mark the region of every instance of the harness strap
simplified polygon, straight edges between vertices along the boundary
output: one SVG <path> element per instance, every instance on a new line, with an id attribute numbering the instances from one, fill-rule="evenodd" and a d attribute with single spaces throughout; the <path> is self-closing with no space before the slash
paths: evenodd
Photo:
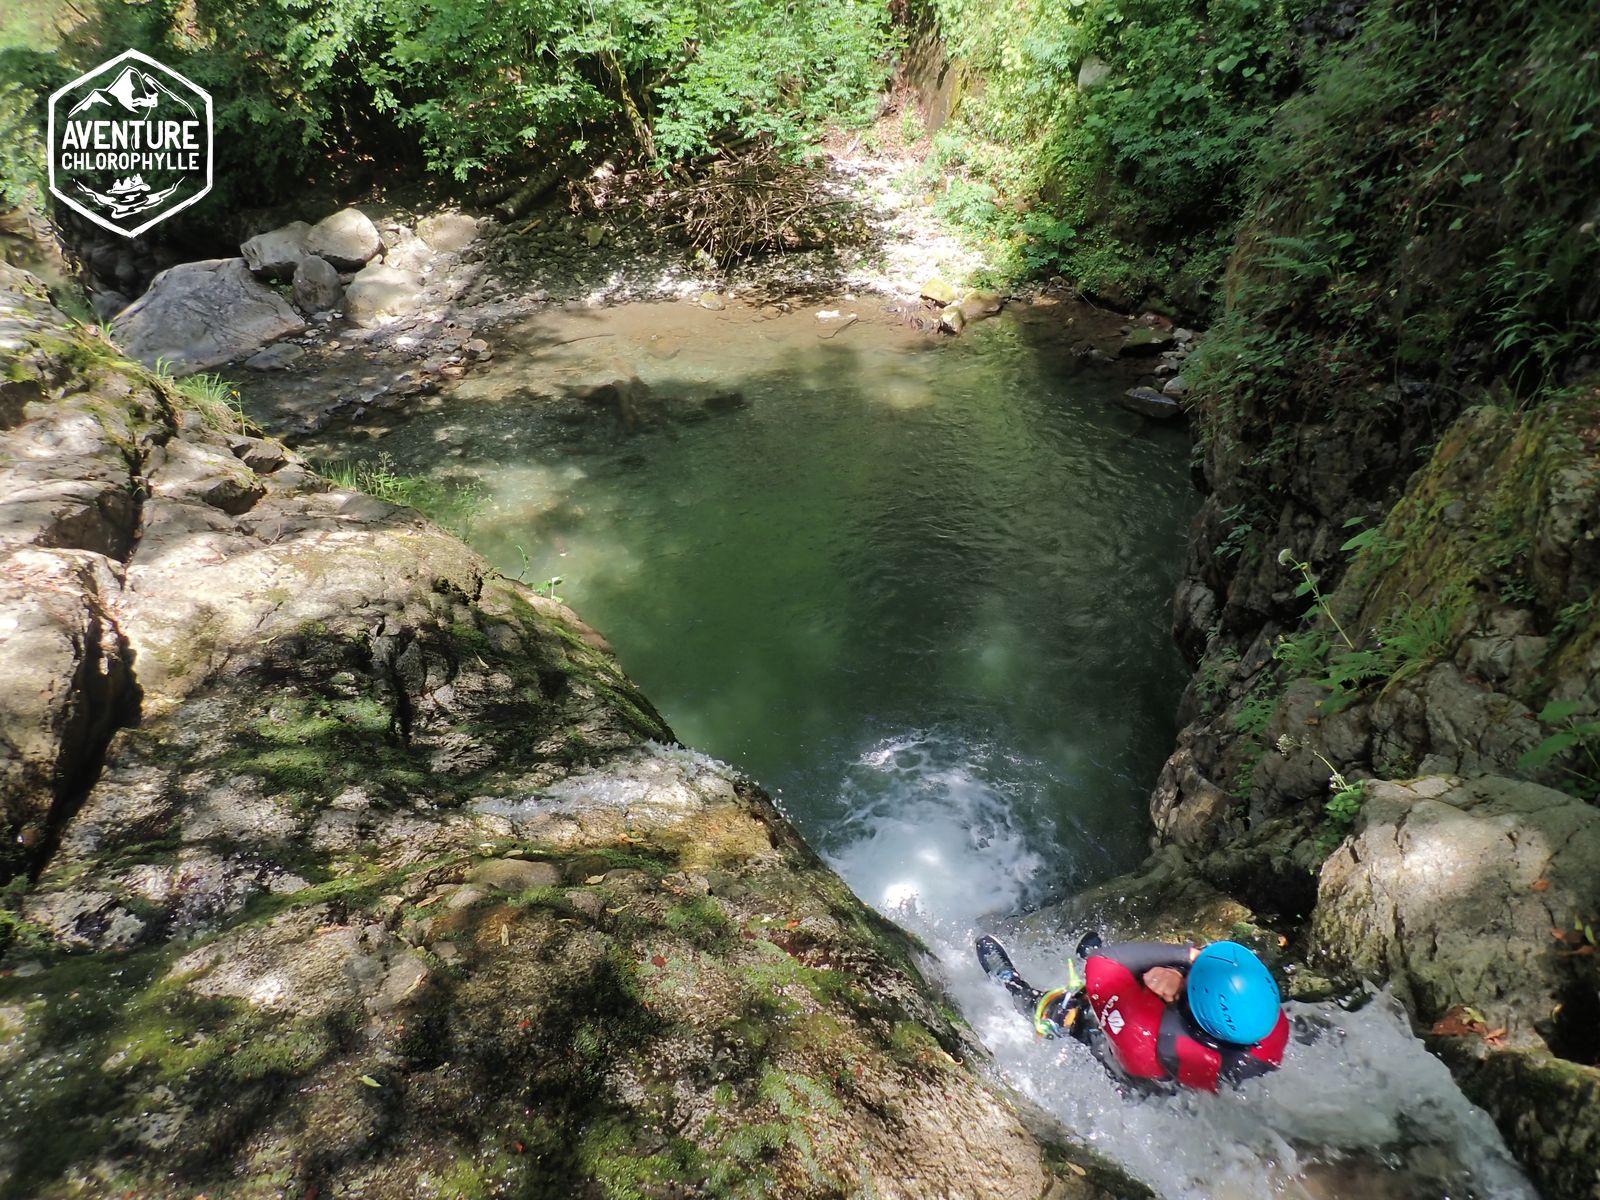
<path id="1" fill-rule="evenodd" d="M 1034 1030 L 1039 1037 L 1048 1038 L 1059 1036 L 1063 1029 L 1062 1025 L 1047 1014 L 1051 1006 L 1063 1000 L 1070 994 L 1068 988 L 1058 988 L 1042 994 L 1035 1008 L 1033 1019 Z M 1076 1008 L 1069 1008 L 1067 1029 L 1075 1021 L 1077 1014 Z"/>

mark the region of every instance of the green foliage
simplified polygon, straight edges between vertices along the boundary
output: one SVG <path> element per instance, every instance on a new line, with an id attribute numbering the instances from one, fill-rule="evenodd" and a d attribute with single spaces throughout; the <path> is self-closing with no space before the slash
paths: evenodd
<path id="1" fill-rule="evenodd" d="M 1330 691 L 1323 703 L 1324 710 L 1335 713 L 1350 704 L 1363 689 L 1375 683 L 1391 683 L 1404 678 L 1451 652 L 1451 635 L 1467 604 L 1458 592 L 1447 592 L 1426 605 L 1413 605 L 1408 597 L 1400 596 L 1397 607 L 1371 633 L 1372 645 L 1359 645 L 1346 633 L 1310 564 L 1296 559 L 1291 550 L 1283 549 L 1277 560 L 1303 577 L 1294 594 L 1313 597 L 1312 623 L 1294 634 L 1281 637 L 1273 655 L 1287 666 L 1292 676 L 1315 679 Z M 1370 551 L 1383 545 L 1375 530 L 1349 539 L 1344 547 Z"/>
<path id="2" fill-rule="evenodd" d="M 1258 686 L 1249 693 L 1234 715 L 1233 724 L 1236 731 L 1248 737 L 1257 737 L 1265 732 L 1276 710 L 1279 698 L 1277 689 L 1265 686 Z"/>
<path id="3" fill-rule="evenodd" d="M 964 97 L 946 141 L 941 167 L 956 167 L 973 182 L 986 184 L 1004 201 L 999 214 L 982 212 L 984 232 L 995 226 L 1011 246 L 1015 268 L 1036 273 L 1059 271 L 1095 290 L 1136 292 L 1167 285 L 1169 272 L 1182 270 L 1191 289 L 1202 289 L 1216 278 L 1245 196 L 1242 174 L 1276 104 L 1297 76 L 1292 5 L 1278 0 L 1034 0 L 998 7 L 981 0 L 934 0 L 949 50 L 984 79 L 982 92 Z"/>
<path id="4" fill-rule="evenodd" d="M 0 50 L 0 205 L 26 211 L 41 208 L 44 193 L 46 156 L 44 144 L 45 100 L 49 93 L 72 77 L 53 55 L 30 49 L 10 46 Z"/>
<path id="5" fill-rule="evenodd" d="M 1365 780 L 1358 780 L 1352 783 L 1346 782 L 1338 787 L 1325 805 L 1325 811 L 1331 824 L 1337 829 L 1348 830 L 1353 824 L 1360 811 L 1365 785 Z"/>
<path id="6" fill-rule="evenodd" d="M 426 477 L 405 475 L 397 472 L 392 456 L 383 451 L 374 461 L 337 462 L 323 466 L 322 473 L 338 487 L 361 491 L 387 503 L 414 509 L 443 526 L 463 536 L 468 534 L 486 499 L 475 483 L 443 483 Z M 554 591 L 555 579 L 551 584 L 552 596 Z"/>
<path id="7" fill-rule="evenodd" d="M 1600 267 L 1600 237 L 1592 220 L 1592 181 L 1600 162 L 1600 60 L 1573 30 L 1592 26 L 1593 8 L 1582 0 L 1513 0 L 1497 5 L 1450 6 L 1416 0 L 1384 0 L 1367 8 L 1358 38 L 1321 56 L 1304 88 L 1285 103 L 1257 149 L 1251 206 L 1229 274 L 1230 314 L 1205 348 L 1208 370 L 1185 371 L 1197 393 L 1207 395 L 1231 417 L 1246 409 L 1265 423 L 1281 404 L 1338 406 L 1361 393 L 1346 383 L 1354 368 L 1385 378 L 1399 371 L 1427 377 L 1466 365 L 1499 372 L 1524 398 L 1559 377 L 1564 365 L 1600 343 L 1596 304 L 1584 289 Z M 1274 351 L 1270 373 L 1253 364 L 1256 349 Z"/>
<path id="8" fill-rule="evenodd" d="M 894 50 L 886 0 L 736 0 L 722 5 L 686 5 L 663 0 L 240 0 L 159 1 L 138 5 L 102 0 L 95 11 L 94 45 L 77 53 L 83 65 L 99 60 L 107 46 L 142 48 L 212 92 L 218 148 L 217 186 L 255 204 L 282 196 L 321 155 L 339 154 L 350 168 L 365 157 L 414 158 L 461 181 L 485 171 L 534 166 L 615 144 L 660 162 L 699 155 L 730 139 L 762 134 L 787 147 L 814 139 L 825 123 L 869 120 Z"/>
<path id="9" fill-rule="evenodd" d="M 1238 651 L 1232 647 L 1226 647 L 1218 653 L 1206 655 L 1195 674 L 1196 691 L 1209 708 L 1213 708 L 1226 694 L 1228 687 L 1235 675 L 1239 661 Z"/>
<path id="10" fill-rule="evenodd" d="M 1553 763 L 1578 785 L 1584 799 L 1600 800 L 1600 717 L 1582 716 L 1585 706 L 1579 701 L 1553 701 L 1538 714 L 1541 724 L 1557 729 L 1519 760 L 1519 770 L 1532 771 Z"/>
<path id="11" fill-rule="evenodd" d="M 174 386 L 190 406 L 200 413 L 202 420 L 212 428 L 233 432 L 244 432 L 249 424 L 243 412 L 240 395 L 236 385 L 216 374 L 196 374 L 174 381 Z"/>

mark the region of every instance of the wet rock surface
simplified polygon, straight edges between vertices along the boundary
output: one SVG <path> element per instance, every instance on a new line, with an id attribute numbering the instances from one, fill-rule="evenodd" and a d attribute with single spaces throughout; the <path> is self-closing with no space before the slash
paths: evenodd
<path id="1" fill-rule="evenodd" d="M 1404 784 L 1369 784 L 1359 827 L 1322 867 L 1313 933 L 1317 949 L 1335 968 L 1389 981 L 1433 1035 L 1434 1048 L 1457 1068 L 1469 1096 L 1497 1118 L 1514 1152 L 1538 1165 L 1555 1194 L 1583 1195 L 1591 1180 L 1584 1164 L 1600 1144 L 1600 1071 L 1580 1065 L 1600 1048 L 1594 1025 L 1600 976 L 1590 955 L 1573 952 L 1586 943 L 1571 922 L 1600 909 L 1600 809 L 1540 785 L 1492 776 L 1469 779 L 1429 776 Z"/>
<path id="2" fill-rule="evenodd" d="M 28 445 L 77 447 L 51 460 L 64 482 L 111 476 L 138 504 L 74 523 L 75 496 L 18 510 L 5 551 L 49 571 L 62 601 L 6 594 L 31 670 L 59 681 L 34 710 L 3 712 L 7 731 L 33 731 L 24 768 L 40 801 L 17 818 L 45 823 L 0 974 L 0 1187 L 19 1196 L 413 1196 L 426 1187 L 487 1194 L 600 1194 L 620 1179 L 654 1194 L 874 1195 L 1072 1198 L 1143 1194 L 1082 1150 L 1041 1143 L 1014 1106 L 965 1064 L 977 1051 L 920 979 L 915 944 L 854 899 L 757 789 L 722 766 L 681 749 L 593 631 L 559 603 L 492 573 L 478 556 L 412 512 L 330 487 L 280 444 L 201 419 L 162 381 L 72 340 L 20 277 L 6 275 L 13 337 L 62 339 L 27 351 L 8 385 L 7 464 L 26 462 Z M 50 765 L 68 744 L 91 768 L 65 804 L 49 798 Z"/>

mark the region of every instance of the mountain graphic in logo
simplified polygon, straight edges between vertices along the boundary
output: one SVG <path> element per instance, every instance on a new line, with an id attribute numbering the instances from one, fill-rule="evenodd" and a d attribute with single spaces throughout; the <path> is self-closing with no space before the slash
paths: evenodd
<path id="1" fill-rule="evenodd" d="M 117 77 L 110 85 L 92 91 L 69 110 L 69 119 L 96 106 L 111 106 L 114 102 L 127 112 L 138 114 L 149 113 L 163 97 L 177 105 L 192 116 L 194 112 L 193 106 L 154 76 L 130 64 Z"/>

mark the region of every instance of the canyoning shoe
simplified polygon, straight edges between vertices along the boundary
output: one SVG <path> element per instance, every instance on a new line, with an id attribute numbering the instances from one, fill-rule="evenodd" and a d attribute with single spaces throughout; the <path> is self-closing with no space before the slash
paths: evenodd
<path id="1" fill-rule="evenodd" d="M 977 939 L 975 947 L 979 962 L 986 973 L 1004 983 L 1009 983 L 1017 978 L 1017 972 L 1002 944 L 992 936 L 984 935 Z"/>

